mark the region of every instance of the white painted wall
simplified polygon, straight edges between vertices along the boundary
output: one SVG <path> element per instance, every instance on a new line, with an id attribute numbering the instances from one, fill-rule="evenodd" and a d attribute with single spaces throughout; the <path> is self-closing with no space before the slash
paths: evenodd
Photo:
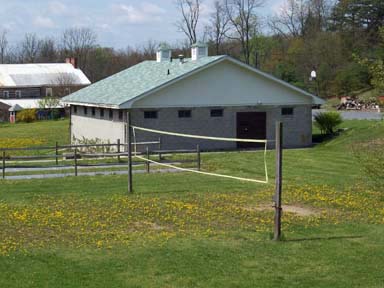
<path id="1" fill-rule="evenodd" d="M 100 119 L 83 116 L 76 115 L 72 115 L 72 128 L 71 139 L 73 139 L 73 136 L 81 140 L 84 136 L 87 139 L 93 139 L 98 138 L 106 142 L 109 141 L 112 143 L 117 143 L 117 138 L 124 142 L 125 128 L 125 124 L 126 123 L 122 122 Z"/>
<path id="2" fill-rule="evenodd" d="M 226 60 L 207 69 L 188 77 L 152 94 L 137 100 L 133 103 L 132 108 L 149 108 L 172 107 L 200 107 L 225 106 L 286 105 L 312 105 L 312 99 L 282 85 Z"/>

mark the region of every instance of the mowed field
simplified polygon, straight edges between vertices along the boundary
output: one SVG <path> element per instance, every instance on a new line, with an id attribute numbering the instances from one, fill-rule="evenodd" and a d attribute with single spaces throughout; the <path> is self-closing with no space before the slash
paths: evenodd
<path id="1" fill-rule="evenodd" d="M 242 182 L 188 173 L 134 175 L 134 194 L 128 196 L 126 176 L 71 177 L 59 179 L 11 181 L 0 179 L 0 287 L 384 287 L 384 188 L 371 186 L 361 171 L 361 164 L 353 155 L 353 145 L 360 142 L 384 138 L 384 121 L 346 121 L 342 126 L 347 129 L 337 137 L 309 149 L 284 150 L 283 225 L 283 242 L 270 241 L 273 228 L 272 200 L 274 187 L 274 151 L 269 151 L 267 156 L 271 180 L 269 185 Z M 202 153 L 202 170 L 243 177 L 264 178 L 262 152 Z M 0 125 L 0 143 L 17 143 L 18 139 L 39 139 L 39 143 L 29 145 L 42 145 L 68 141 L 68 121 L 54 121 L 28 124 Z"/>

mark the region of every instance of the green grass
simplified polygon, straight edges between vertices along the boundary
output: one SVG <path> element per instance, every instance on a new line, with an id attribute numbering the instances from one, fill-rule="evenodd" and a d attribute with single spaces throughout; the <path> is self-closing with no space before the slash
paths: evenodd
<path id="1" fill-rule="evenodd" d="M 384 192 L 382 188 L 366 187 L 358 162 L 351 151 L 352 144 L 384 137 L 384 123 L 375 121 L 346 121 L 342 127 L 347 129 L 337 137 L 310 149 L 284 150 L 284 179 L 283 202 L 291 206 L 305 208 L 315 213 L 309 217 L 287 212 L 283 213 L 284 241 L 277 243 L 270 240 L 273 224 L 273 211 L 258 208 L 272 206 L 274 158 L 273 150 L 267 153 L 272 180 L 270 185 L 247 183 L 187 173 L 179 174 L 166 174 L 134 175 L 134 195 L 126 195 L 126 176 L 73 177 L 61 179 L 15 181 L 0 181 L 0 253 L 0 287 L 383 287 L 384 243 Z M 202 170 L 255 178 L 263 177 L 262 152 L 234 152 L 230 153 L 208 153 L 202 155 Z M 26 127 L 17 125 L 12 128 L 17 130 Z M 48 122 L 39 125 L 52 125 Z"/>

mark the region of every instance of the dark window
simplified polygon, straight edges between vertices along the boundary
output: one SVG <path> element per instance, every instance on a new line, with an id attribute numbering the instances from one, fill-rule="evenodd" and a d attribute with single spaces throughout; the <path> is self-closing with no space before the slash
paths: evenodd
<path id="1" fill-rule="evenodd" d="M 210 112 L 211 117 L 223 117 L 223 109 L 212 109 Z"/>
<path id="2" fill-rule="evenodd" d="M 92 107 L 92 116 L 95 116 L 96 112 L 94 107 Z"/>
<path id="3" fill-rule="evenodd" d="M 178 117 L 181 118 L 191 118 L 191 110 L 179 110 L 178 113 Z"/>
<path id="4" fill-rule="evenodd" d="M 144 118 L 147 119 L 157 119 L 158 116 L 157 111 L 144 111 Z"/>
<path id="5" fill-rule="evenodd" d="M 3 97 L 7 99 L 8 97 L 9 99 L 9 91 L 3 91 Z"/>
<path id="6" fill-rule="evenodd" d="M 109 111 L 109 119 L 113 119 L 113 111 L 111 108 Z"/>
<path id="7" fill-rule="evenodd" d="M 77 106 L 74 106 L 74 110 L 73 108 L 74 114 L 77 114 Z"/>
<path id="8" fill-rule="evenodd" d="M 119 110 L 119 115 L 118 113 L 119 117 L 118 115 L 120 121 L 121 120 L 123 119 L 123 111 Z"/>
<path id="9" fill-rule="evenodd" d="M 88 110 L 87 107 L 84 106 L 84 114 L 87 115 L 88 114 Z"/>
<path id="10" fill-rule="evenodd" d="M 16 91 L 15 92 L 15 97 L 17 98 L 21 98 L 21 92 L 22 91 L 18 90 Z"/>
<path id="11" fill-rule="evenodd" d="M 281 113 L 281 114 L 285 116 L 289 115 L 293 115 L 294 113 L 294 109 L 291 107 L 284 107 L 286 108 L 282 108 Z"/>
<path id="12" fill-rule="evenodd" d="M 103 118 L 104 118 L 104 109 L 102 108 L 100 108 L 100 117 Z"/>

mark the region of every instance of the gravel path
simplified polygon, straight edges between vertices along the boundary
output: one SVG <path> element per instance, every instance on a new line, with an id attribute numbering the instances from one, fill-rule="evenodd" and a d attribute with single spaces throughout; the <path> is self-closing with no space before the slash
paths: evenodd
<path id="1" fill-rule="evenodd" d="M 61 178 L 67 177 L 74 176 L 74 173 L 61 173 L 57 174 L 48 174 L 28 175 L 24 175 L 6 176 L 7 181 L 8 180 L 21 180 L 40 179 Z M 79 171 L 78 176 L 86 176 L 107 175 L 128 175 L 127 171 L 99 171 L 97 172 L 80 172 Z M 177 169 L 159 169 L 155 170 L 152 170 L 151 173 L 169 173 L 184 172 Z M 138 174 L 142 174 L 147 173 L 146 170 L 133 170 L 133 172 L 131 173 Z"/>

